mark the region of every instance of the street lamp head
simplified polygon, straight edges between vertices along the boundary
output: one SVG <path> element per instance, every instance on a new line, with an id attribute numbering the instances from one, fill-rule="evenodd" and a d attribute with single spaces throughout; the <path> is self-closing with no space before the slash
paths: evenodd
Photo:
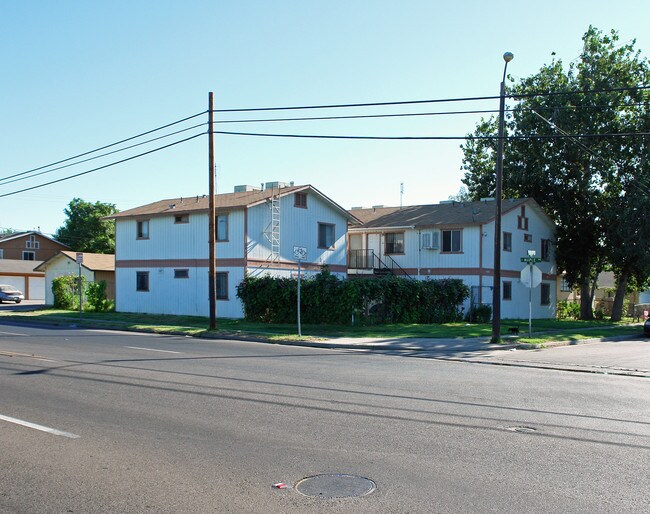
<path id="1" fill-rule="evenodd" d="M 508 63 L 513 60 L 514 56 L 514 54 L 510 52 L 505 52 L 503 56 L 504 61 L 507 63 Z"/>

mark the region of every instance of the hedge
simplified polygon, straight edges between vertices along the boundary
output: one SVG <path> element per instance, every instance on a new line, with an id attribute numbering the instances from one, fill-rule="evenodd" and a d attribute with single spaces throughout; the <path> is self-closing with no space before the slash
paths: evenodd
<path id="1" fill-rule="evenodd" d="M 368 279 L 339 279 L 324 265 L 321 272 L 310 278 L 301 281 L 301 319 L 304 323 L 321 324 L 350 324 L 354 313 L 355 319 L 364 324 L 401 323 L 444 323 L 463 319 L 459 307 L 469 296 L 469 288 L 459 279 L 430 280 L 418 281 L 391 276 Z M 258 277 L 247 276 L 237 287 L 237 295 L 243 302 L 246 320 L 272 323 L 295 323 L 297 319 L 297 279 L 264 276 Z"/>

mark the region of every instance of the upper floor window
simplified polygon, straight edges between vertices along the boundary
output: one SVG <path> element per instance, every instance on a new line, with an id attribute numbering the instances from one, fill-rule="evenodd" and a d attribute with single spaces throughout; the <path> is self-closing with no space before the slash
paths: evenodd
<path id="1" fill-rule="evenodd" d="M 560 285 L 560 290 L 563 292 L 570 292 L 571 290 L 571 288 L 567 279 L 564 275 L 563 277 L 562 275 Z"/>
<path id="2" fill-rule="evenodd" d="M 331 249 L 334 247 L 335 237 L 335 225 L 326 223 L 318 223 L 318 247 L 325 249 Z"/>
<path id="3" fill-rule="evenodd" d="M 303 192 L 296 192 L 298 193 L 294 193 L 294 206 L 297 207 L 303 208 L 307 208 L 307 193 Z"/>
<path id="4" fill-rule="evenodd" d="M 533 242 L 533 238 L 532 234 L 530 234 L 526 233 L 525 235 L 524 233 L 524 242 L 528 243 L 532 243 Z"/>
<path id="5" fill-rule="evenodd" d="M 4 249 L 0 249 L 0 259 L 4 259 L 4 253 L 3 255 Z"/>
<path id="6" fill-rule="evenodd" d="M 541 259 L 546 262 L 550 261 L 551 244 L 551 240 L 547 239 L 542 239 L 541 242 Z"/>
<path id="7" fill-rule="evenodd" d="M 137 221 L 137 239 L 149 239 L 149 220 L 140 220 L 142 221 Z"/>
<path id="8" fill-rule="evenodd" d="M 528 230 L 528 218 L 526 217 L 525 206 L 526 205 L 522 205 L 521 208 L 521 213 L 518 217 L 518 229 L 523 230 Z"/>
<path id="9" fill-rule="evenodd" d="M 404 254 L 404 232 L 397 232 L 395 233 L 385 233 L 385 254 Z"/>
<path id="10" fill-rule="evenodd" d="M 33 251 L 23 251 L 22 254 L 22 260 L 26 260 L 33 261 L 35 260 L 35 252 Z"/>
<path id="11" fill-rule="evenodd" d="M 503 232 L 503 251 L 506 251 L 511 252 L 512 250 L 512 233 L 508 232 Z"/>
<path id="12" fill-rule="evenodd" d="M 26 240 L 26 245 L 24 246 L 28 249 L 39 249 L 40 247 L 40 243 L 33 234 Z"/>
<path id="13" fill-rule="evenodd" d="M 228 215 L 226 214 L 216 216 L 216 241 L 228 241 Z"/>
<path id="14" fill-rule="evenodd" d="M 149 272 L 137 271 L 136 274 L 136 291 L 149 292 Z"/>
<path id="15" fill-rule="evenodd" d="M 449 253 L 458 253 L 462 252 L 462 230 L 458 229 L 453 230 L 442 230 L 442 252 Z"/>
<path id="16" fill-rule="evenodd" d="M 175 215 L 174 219 L 174 223 L 177 224 L 182 224 L 189 223 L 189 214 L 182 214 L 178 215 Z"/>

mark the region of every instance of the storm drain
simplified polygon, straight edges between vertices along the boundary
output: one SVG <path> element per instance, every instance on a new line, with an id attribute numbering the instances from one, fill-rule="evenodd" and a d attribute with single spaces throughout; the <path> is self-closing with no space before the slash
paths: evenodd
<path id="1" fill-rule="evenodd" d="M 511 427 L 507 427 L 506 430 L 522 433 L 533 433 L 537 432 L 537 429 L 533 428 L 534 427 L 522 426 L 515 426 Z"/>
<path id="2" fill-rule="evenodd" d="M 302 479 L 296 484 L 295 489 L 300 493 L 306 496 L 316 497 L 326 499 L 360 497 L 370 494 L 376 489 L 376 485 L 372 480 L 363 477 L 345 474 L 323 474 L 309 477 Z"/>

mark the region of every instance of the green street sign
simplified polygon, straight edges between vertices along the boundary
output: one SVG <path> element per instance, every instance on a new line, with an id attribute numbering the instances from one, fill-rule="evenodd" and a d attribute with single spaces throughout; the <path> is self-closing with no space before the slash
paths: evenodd
<path id="1" fill-rule="evenodd" d="M 537 257 L 521 257 L 520 260 L 522 262 L 529 263 L 527 264 L 532 264 L 542 262 L 542 259 Z"/>

